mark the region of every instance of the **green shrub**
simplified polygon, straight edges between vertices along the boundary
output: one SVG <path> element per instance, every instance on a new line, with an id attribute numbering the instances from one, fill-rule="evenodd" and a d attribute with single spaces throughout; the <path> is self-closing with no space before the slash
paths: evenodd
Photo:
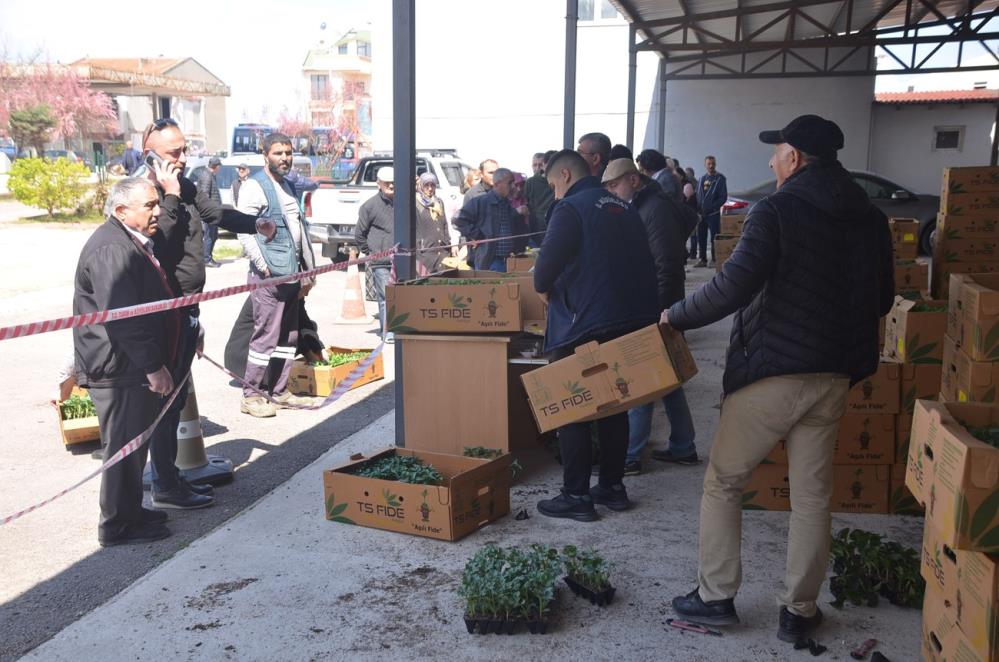
<path id="1" fill-rule="evenodd" d="M 90 173 L 84 165 L 61 158 L 54 161 L 38 158 L 23 158 L 15 160 L 11 167 L 8 185 L 13 196 L 21 203 L 45 209 L 51 218 L 57 210 L 74 210 L 79 207 L 88 189 L 86 181 Z"/>

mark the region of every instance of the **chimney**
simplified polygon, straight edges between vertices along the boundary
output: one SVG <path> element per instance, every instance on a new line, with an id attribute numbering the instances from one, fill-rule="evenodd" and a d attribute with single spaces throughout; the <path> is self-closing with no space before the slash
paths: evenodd
<path id="1" fill-rule="evenodd" d="M 987 89 L 987 82 L 985 81 L 978 81 L 973 83 L 973 89 L 979 90 L 986 89 Z"/>
<path id="2" fill-rule="evenodd" d="M 907 89 L 907 92 L 910 93 L 914 92 L 914 87 L 913 85 L 909 85 Z"/>

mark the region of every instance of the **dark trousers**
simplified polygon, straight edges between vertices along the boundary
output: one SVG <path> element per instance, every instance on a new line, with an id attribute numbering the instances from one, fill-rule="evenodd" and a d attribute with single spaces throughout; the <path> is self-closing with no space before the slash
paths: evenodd
<path id="1" fill-rule="evenodd" d="M 707 247 L 710 234 L 711 246 L 711 260 L 715 259 L 713 240 L 720 230 L 720 213 L 716 213 L 703 217 L 697 229 L 700 252 L 700 259 L 707 260 Z"/>
<path id="2" fill-rule="evenodd" d="M 298 333 L 298 294 L 301 288 L 298 282 L 253 290 L 251 294 L 253 309 L 254 330 L 250 340 L 244 380 L 262 391 L 265 383 L 271 386 L 270 393 L 277 394 L 286 391 L 288 378 L 296 352 Z M 256 396 L 255 392 L 245 386 L 243 392 L 245 397 Z M 247 280 L 251 283 L 258 282 L 260 278 L 252 273 Z"/>
<path id="3" fill-rule="evenodd" d="M 184 387 L 151 436 L 149 444 L 149 454 L 152 490 L 158 493 L 167 492 L 179 487 L 180 475 L 175 463 L 177 454 L 177 432 L 181 414 L 187 400 L 188 386 L 185 382 Z M 177 362 L 172 374 L 175 384 L 188 374 L 192 366 L 200 330 L 199 317 L 186 311 L 181 311 L 181 332 L 178 339 Z"/>
<path id="4" fill-rule="evenodd" d="M 143 384 L 127 387 L 91 388 L 89 392 L 94 403 L 98 416 L 102 439 L 105 445 L 104 456 L 105 461 L 143 431 L 154 421 L 163 400 L 160 396 L 152 392 Z M 99 539 L 113 538 L 122 534 L 128 526 L 140 522 L 143 496 L 142 472 L 145 465 L 148 445 L 145 445 L 105 472 L 102 476 L 100 495 L 101 516 L 98 531 Z"/>
<path id="5" fill-rule="evenodd" d="M 596 424 L 600 454 L 599 485 L 606 487 L 622 484 L 629 439 L 629 424 L 627 411 L 600 419 L 594 423 L 586 422 L 569 424 L 558 428 L 557 432 L 563 467 L 563 488 L 566 493 L 579 496 L 589 494 L 592 463 L 592 449 L 591 426 Z M 566 347 L 555 349 L 553 359 L 558 360 L 572 355 L 576 347 L 593 339 L 588 338 Z M 595 338 L 598 342 L 605 342 L 628 332 L 621 332 Z"/>
<path id="6" fill-rule="evenodd" d="M 218 228 L 219 227 L 202 222 L 203 228 L 203 257 L 205 262 L 208 263 L 212 258 L 214 246 L 218 237 Z"/>

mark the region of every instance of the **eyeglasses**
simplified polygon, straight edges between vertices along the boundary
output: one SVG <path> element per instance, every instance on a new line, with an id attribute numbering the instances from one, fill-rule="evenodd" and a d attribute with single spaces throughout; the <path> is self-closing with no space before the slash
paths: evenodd
<path id="1" fill-rule="evenodd" d="M 177 127 L 179 126 L 177 122 L 171 118 L 161 118 L 154 121 L 149 125 L 146 128 L 143 134 L 142 144 L 144 146 L 152 132 L 160 131 L 169 127 Z"/>

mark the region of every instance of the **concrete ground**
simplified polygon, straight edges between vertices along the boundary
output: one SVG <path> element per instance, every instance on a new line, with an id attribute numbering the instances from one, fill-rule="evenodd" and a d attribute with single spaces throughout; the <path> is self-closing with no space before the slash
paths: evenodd
<path id="1" fill-rule="evenodd" d="M 95 548 L 96 482 L 1 532 L 0 546 L 12 587 L 0 586 L 0 657 L 10 657 L 39 644 L 25 659 L 136 659 L 166 655 L 181 659 L 296 660 L 317 659 L 490 659 L 767 660 L 811 657 L 776 640 L 777 610 L 774 597 L 783 576 L 787 513 L 749 512 L 744 516 L 744 583 L 736 603 L 744 624 L 716 638 L 668 629 L 669 599 L 695 586 L 698 504 L 704 467 L 674 467 L 646 460 L 646 473 L 626 480 L 637 508 L 624 514 L 601 510 L 601 520 L 587 524 L 546 519 L 535 511 L 536 500 L 557 491 L 561 471 L 542 449 L 521 459 L 528 469 L 512 490 L 513 513 L 525 508 L 531 518 L 518 521 L 510 515 L 454 544 L 325 521 L 321 472 L 359 451 L 368 452 L 392 445 L 393 421 L 385 383 L 356 390 L 338 412 L 292 412 L 272 421 L 252 421 L 235 413 L 236 394 L 205 366 L 196 369 L 201 410 L 217 427 L 218 448 L 265 453 L 243 465 L 233 486 L 219 490 L 220 505 L 208 511 L 171 516 L 177 537 L 156 545 L 109 550 Z M 456 590 L 463 564 L 480 546 L 492 542 L 506 545 L 535 543 L 595 545 L 615 564 L 612 580 L 619 590 L 613 606 L 600 610 L 560 589 L 554 631 L 547 635 L 486 636 L 466 634 Z M 41 353 L 65 350 L 65 340 L 44 343 L 39 336 L 31 345 L 31 358 L 12 356 L 15 345 L 0 346 L 0 360 L 24 379 L 2 385 L 1 397 L 32 412 L 11 414 L 17 454 L 0 447 L 0 482 L 18 487 L 0 494 L 0 511 L 44 497 L 90 467 L 89 460 L 53 450 L 50 414 L 34 402 L 51 390 L 51 361 L 31 375 Z M 816 638 L 829 648 L 829 659 L 848 659 L 848 651 L 866 638 L 876 638 L 889 660 L 914 660 L 919 658 L 920 612 L 892 607 L 833 609 L 821 601 L 828 620 Z M 699 450 L 706 456 L 715 425 L 723 359 L 730 324 L 726 321 L 688 335 L 700 372 L 687 388 L 697 429 Z M 861 527 L 918 547 L 923 520 L 889 516 L 836 515 L 833 527 Z M 232 302 L 215 302 L 205 307 L 209 329 L 221 329 Z M 362 330 L 328 326 L 319 320 L 327 342 L 364 335 Z M 241 276 L 243 270 L 227 267 L 211 274 L 210 288 Z M 663 443 L 667 431 L 661 409 L 654 420 L 653 442 Z M 220 356 L 221 330 L 210 333 L 208 352 Z M 693 289 L 712 272 L 697 268 L 687 284 Z M 305 464 L 310 451 L 319 458 L 283 482 L 297 462 Z M 44 462 L 47 472 L 31 471 Z"/>

